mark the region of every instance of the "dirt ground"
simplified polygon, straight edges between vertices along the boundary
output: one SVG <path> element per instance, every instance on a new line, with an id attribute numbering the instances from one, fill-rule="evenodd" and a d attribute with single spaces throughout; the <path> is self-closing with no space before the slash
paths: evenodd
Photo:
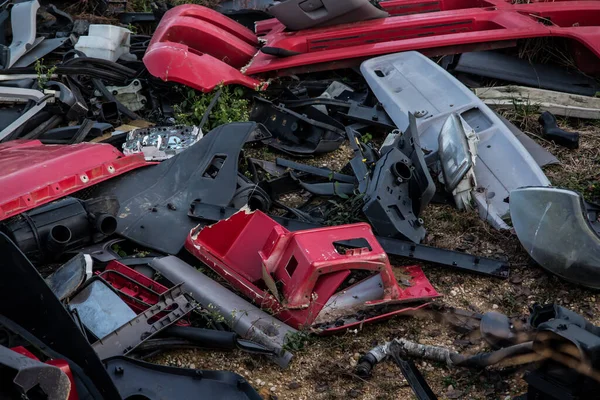
<path id="1" fill-rule="evenodd" d="M 377 365 L 370 380 L 362 380 L 353 373 L 359 357 L 374 346 L 398 337 L 433 345 L 438 345 L 469 354 L 489 350 L 480 340 L 472 340 L 447 327 L 418 315 L 413 317 L 398 317 L 382 323 L 370 325 L 334 337 L 313 337 L 295 356 L 289 368 L 283 371 L 265 358 L 240 352 L 222 353 L 193 350 L 170 351 L 157 356 L 153 361 L 173 366 L 234 371 L 246 377 L 265 399 L 409 399 L 415 397 L 396 366 L 390 362 Z M 531 305 L 555 302 L 580 313 L 595 323 L 600 322 L 595 291 L 576 286 L 557 278 L 530 262 L 514 233 L 496 231 L 478 218 L 475 211 L 461 213 L 451 206 L 431 204 L 422 215 L 428 232 L 424 244 L 490 257 L 507 259 L 511 265 L 510 279 L 505 280 L 459 272 L 431 265 L 423 265 L 424 272 L 442 297 L 435 302 L 476 312 L 498 311 L 512 317 L 527 316 Z M 535 111 L 517 113 L 513 110 L 505 110 L 504 114 L 540 144 L 557 156 L 561 163 L 544 169 L 553 185 L 581 191 L 588 200 L 594 200 L 600 192 L 597 179 L 600 160 L 600 128 L 589 121 L 560 120 L 561 127 L 581 132 L 580 149 L 568 150 L 541 139 Z M 452 399 L 509 399 L 526 390 L 526 384 L 521 378 L 527 367 L 479 371 L 449 368 L 445 366 L 416 360 L 417 365 L 438 397 Z M 330 167 L 339 171 L 351 154 L 345 144 L 337 152 L 307 161 L 313 165 Z M 410 265 L 412 260 L 392 259 L 393 265 Z M 259 155 L 267 159 L 276 155 L 260 149 Z"/>

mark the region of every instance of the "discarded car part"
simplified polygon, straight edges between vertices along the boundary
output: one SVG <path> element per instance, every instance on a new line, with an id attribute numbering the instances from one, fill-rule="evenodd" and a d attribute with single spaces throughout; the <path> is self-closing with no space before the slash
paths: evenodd
<path id="1" fill-rule="evenodd" d="M 561 2 L 539 2 L 524 4 L 513 4 L 498 0 L 490 0 L 481 8 L 471 7 L 472 3 L 452 11 L 418 10 L 416 15 L 397 16 L 329 27 L 290 32 L 279 22 L 272 20 L 257 22 L 255 32 L 267 43 L 269 48 L 285 54 L 301 53 L 281 58 L 258 50 L 257 37 L 249 30 L 214 11 L 195 5 L 185 5 L 173 8 L 165 14 L 149 45 L 144 62 L 150 73 L 164 80 L 174 81 L 204 91 L 210 91 L 219 84 L 241 84 L 253 88 L 260 87 L 261 82 L 252 76 L 287 75 L 352 66 L 370 57 L 417 49 L 431 55 L 439 55 L 494 48 L 515 46 L 516 40 L 540 37 L 565 37 L 576 41 L 587 48 L 596 56 L 600 55 L 600 48 L 591 27 L 596 26 L 592 17 L 600 7 L 595 1 L 573 4 Z M 546 25 L 540 20 L 560 20 L 560 24 Z M 209 71 L 198 80 L 196 72 L 198 70 Z"/>
<path id="2" fill-rule="evenodd" d="M 191 87 L 203 88 L 202 91 L 210 91 L 222 84 L 239 84 L 258 89 L 261 85 L 260 81 L 243 75 L 237 68 L 242 68 L 256 52 L 259 41 L 255 34 L 250 30 L 216 11 L 202 7 L 193 7 L 187 6 L 177 7 L 166 12 L 155 32 L 143 60 L 150 73 L 166 81 L 175 81 Z M 194 68 L 198 57 L 211 65 L 203 74 L 194 76 L 190 75 L 190 68 Z M 186 54 L 192 55 L 188 50 L 193 42 L 193 57 L 183 63 L 168 61 L 178 59 Z M 182 33 L 191 40 L 169 40 L 175 32 Z M 199 23 L 206 24 L 208 32 L 193 32 Z M 183 31 L 179 30 L 181 24 L 189 26 Z M 194 33 L 199 33 L 196 38 Z"/>
<path id="3" fill-rule="evenodd" d="M 118 14 L 119 22 L 122 24 L 127 25 L 135 23 L 143 23 L 156 22 L 156 16 L 151 12 L 123 12 Z"/>
<path id="4" fill-rule="evenodd" d="M 594 225 L 595 220 L 590 221 L 588 217 L 588 210 L 590 206 L 585 203 L 581 195 L 575 192 L 563 189 L 540 187 L 529 187 L 515 190 L 511 192 L 510 201 L 511 220 L 519 240 L 531 258 L 544 268 L 568 281 L 592 288 L 600 288 L 600 235 L 598 227 Z"/>
<path id="5" fill-rule="evenodd" d="M 226 220 L 192 231 L 185 245 L 187 249 L 241 292 L 263 308 L 271 310 L 278 318 L 294 327 L 301 328 L 311 327 L 328 299 L 338 291 L 340 286 L 353 272 L 380 274 L 383 288 L 383 296 L 366 302 L 365 306 L 375 307 L 383 305 L 421 301 L 439 296 L 420 270 L 406 270 L 411 287 L 404 289 L 400 288 L 384 251 L 376 241 L 368 224 L 364 223 L 290 232 L 260 211 L 250 212 L 243 209 Z M 380 319 L 382 315 L 368 316 L 363 321 L 338 323 L 353 312 L 339 308 L 335 318 L 328 322 L 336 322 L 335 329 L 342 329 Z M 352 247 L 342 246 L 340 242 L 353 240 L 359 244 Z M 391 315 L 404 311 L 396 310 Z"/>
<path id="6" fill-rule="evenodd" d="M 46 38 L 38 45 L 18 59 L 12 66 L 14 68 L 27 67 L 33 64 L 38 60 L 41 59 L 48 54 L 54 51 L 65 44 L 69 40 L 69 37 L 61 37 L 50 39 Z"/>
<path id="7" fill-rule="evenodd" d="M 136 313 L 116 294 L 103 279 L 94 278 L 68 302 L 70 310 L 77 310 L 79 318 L 85 327 L 99 339 L 102 339 L 131 320 L 136 317 Z"/>
<path id="8" fill-rule="evenodd" d="M 501 278 L 508 278 L 510 269 L 508 262 L 494 259 L 476 256 L 462 252 L 448 250 L 380 236 L 376 236 L 378 242 L 388 255 L 394 255 L 420 261 L 458 269 L 459 270 L 494 276 Z M 189 216 L 195 219 L 210 222 L 216 222 L 229 218 L 239 211 L 233 208 L 193 202 L 189 211 Z M 322 225 L 270 215 L 270 217 L 289 231 L 295 231 L 318 228 Z"/>
<path id="9" fill-rule="evenodd" d="M 160 295 L 168 291 L 167 288 L 150 278 L 120 262 L 112 261 L 107 265 L 105 270 L 98 275 L 107 282 L 117 293 L 120 298 L 137 314 L 142 313 L 160 301 Z M 189 326 L 189 321 L 183 320 L 179 320 L 176 325 Z M 158 317 L 166 315 L 163 311 Z M 151 270 L 152 276 L 155 271 L 147 267 Z M 151 258 L 145 262 L 151 262 Z"/>
<path id="10" fill-rule="evenodd" d="M 123 146 L 124 155 L 142 152 L 147 161 L 162 161 L 172 157 L 180 153 L 202 139 L 203 135 L 202 131 L 196 126 L 167 126 L 165 127 L 157 127 L 136 129 L 131 131 L 127 134 L 127 139 Z"/>
<path id="11" fill-rule="evenodd" d="M 128 211 L 119 214 L 117 233 L 143 246 L 169 254 L 177 254 L 181 249 L 190 230 L 194 227 L 194 223 L 187 215 L 190 204 L 197 199 L 210 204 L 226 206 L 231 203 L 237 188 L 237 175 L 239 153 L 243 145 L 260 127 L 254 122 L 224 124 L 212 130 L 200 141 L 185 151 L 153 167 L 132 173 L 99 186 L 98 193 L 115 195 L 118 199 L 122 210 Z M 165 226 L 169 226 L 169 235 L 163 235 Z"/>
<path id="12" fill-rule="evenodd" d="M 134 398 L 142 393 L 147 400 L 174 399 L 188 399 L 192 397 L 204 397 L 219 400 L 261 400 L 262 398 L 242 376 L 228 371 L 209 371 L 170 367 L 145 362 L 126 357 L 114 357 L 104 361 L 106 368 L 123 399 Z"/>
<path id="13" fill-rule="evenodd" d="M 579 132 L 567 132 L 558 127 L 556 117 L 548 111 L 543 111 L 538 120 L 542 128 L 542 133 L 547 140 L 555 142 L 555 143 L 571 149 L 577 149 L 579 146 Z"/>
<path id="14" fill-rule="evenodd" d="M 559 164 L 560 162 L 556 157 L 532 139 L 504 117 L 497 113 L 496 114 L 500 119 L 509 129 L 521 143 L 540 167 L 553 164 Z"/>
<path id="15" fill-rule="evenodd" d="M 271 205 L 271 198 L 267 192 L 244 175 L 238 171 L 236 190 L 230 204 L 234 208 L 240 209 L 247 205 L 252 210 L 257 210 L 266 211 L 270 209 Z"/>
<path id="16" fill-rule="evenodd" d="M 421 344 L 401 338 L 396 338 L 377 347 L 370 352 L 371 356 L 366 364 L 360 367 L 367 372 L 370 371 L 369 364 L 380 361 L 386 355 L 393 351 L 402 356 L 420 358 L 443 363 L 450 367 L 483 368 L 494 365 L 518 355 L 531 353 L 533 349 L 533 341 L 525 342 L 490 352 L 471 355 L 463 355 L 449 350 L 443 347 Z M 361 364 L 360 358 L 358 363 Z"/>
<path id="17" fill-rule="evenodd" d="M 266 141 L 268 145 L 278 150 L 295 155 L 306 155 L 330 152 L 337 149 L 345 139 L 344 126 L 336 120 L 313 107 L 307 107 L 298 112 L 289 109 L 281 105 L 276 105 L 265 99 L 255 97 L 254 105 L 250 114 L 250 119 L 263 124 L 269 132 L 273 135 L 273 139 Z"/>
<path id="18" fill-rule="evenodd" d="M 71 383 L 68 377 L 60 368 L 46 364 L 23 355 L 1 345 L 0 346 L 0 370 L 3 384 L 3 388 L 14 385 L 14 392 L 24 398 L 34 398 L 38 396 L 43 396 L 49 400 L 64 400 L 68 398 L 71 390 Z"/>
<path id="19" fill-rule="evenodd" d="M 285 0 L 287 1 L 277 2 L 268 8 L 268 12 L 273 15 L 276 19 L 288 29 L 293 31 L 311 28 L 329 26 L 387 17 L 388 13 L 376 7 L 367 0 L 356 0 L 340 2 L 333 0 Z"/>
<path id="20" fill-rule="evenodd" d="M 74 372 L 83 370 L 81 374 L 82 379 L 91 379 L 94 385 L 86 385 L 87 388 L 97 390 L 100 394 L 95 397 L 116 400 L 120 398 L 103 365 L 65 308 L 52 292 L 35 268 L 5 234 L 0 233 L 0 252 L 3 256 L 0 260 L 0 268 L 2 275 L 0 282 L 0 293 L 2 297 L 0 304 L 0 320 L 2 325 L 14 331 L 20 327 L 19 335 L 26 335 L 29 342 L 36 344 L 36 348 L 42 349 L 53 358 L 66 360 Z M 24 332 L 39 332 L 39 339 Z"/>
<path id="21" fill-rule="evenodd" d="M 467 73 L 485 77 L 523 84 L 531 87 L 587 96 L 594 96 L 600 89 L 600 85 L 592 78 L 581 73 L 577 74 L 556 66 L 544 64 L 536 64 L 524 59 L 492 51 L 480 51 L 460 54 L 455 66 L 451 67 L 454 72 Z"/>
<path id="22" fill-rule="evenodd" d="M 359 141 L 357 136 L 358 134 L 352 127 L 346 127 L 346 133 L 351 147 L 354 153 L 354 155 L 350 161 L 350 165 L 358 182 L 358 186 L 357 188 L 359 193 L 364 194 L 366 191 L 370 181 L 370 172 L 367 163 L 369 160 L 364 151 L 366 145 Z M 370 160 L 374 163 L 376 160 Z"/>
<path id="23" fill-rule="evenodd" d="M 419 142 L 419 135 L 413 120 L 408 129 L 397 137 L 391 147 L 381 149 L 382 157 L 376 162 L 371 179 L 365 193 L 363 212 L 379 236 L 405 239 L 418 243 L 425 237 L 426 232 L 423 226 L 423 221 L 419 216 L 420 211 L 428 204 L 435 192 L 435 186 L 427 168 Z"/>
<path id="24" fill-rule="evenodd" d="M 481 317 L 480 330 L 482 338 L 490 345 L 495 348 L 507 347 L 511 345 L 515 344 L 517 335 L 510 320 L 506 315 L 496 312 L 487 312 Z"/>
<path id="25" fill-rule="evenodd" d="M 226 350 L 232 350 L 237 349 L 258 354 L 263 354 L 273 356 L 277 355 L 274 351 L 270 350 L 264 346 L 248 340 L 240 339 L 238 334 L 234 332 L 198 328 L 186 326 L 172 326 L 164 331 L 167 336 L 177 337 L 189 340 L 206 348 Z"/>
<path id="26" fill-rule="evenodd" d="M 131 31 L 125 28 L 111 25 L 106 25 L 90 24 L 88 32 L 88 36 L 80 36 L 74 47 L 77 51 L 84 53 L 87 57 L 100 59 L 115 62 L 121 58 L 131 61 L 135 61 L 135 56 L 129 55 L 130 47 L 130 41 Z"/>
<path id="27" fill-rule="evenodd" d="M 419 400 L 437 400 L 437 398 L 429 386 L 420 372 L 412 361 L 408 360 L 404 360 L 401 356 L 401 349 L 396 341 L 393 341 L 373 348 L 359 359 L 356 369 L 358 376 L 365 378 L 369 377 L 374 366 L 386 359 L 391 358 L 397 364 L 409 385 Z"/>
<path id="28" fill-rule="evenodd" d="M 509 207 L 505 200 L 511 191 L 519 187 L 528 186 L 549 186 L 550 182 L 526 150 L 496 115 L 468 89 L 434 62 L 417 52 L 407 52 L 370 59 L 361 65 L 361 71 L 376 96 L 401 131 L 408 125 L 408 113 L 414 111 L 419 129 L 421 147 L 435 153 L 439 150 L 438 139 L 442 126 L 450 114 L 458 114 L 474 129 L 480 139 L 477 149 L 477 159 L 474 167 L 478 188 L 473 194 L 481 218 L 489 222 L 498 229 L 508 229 L 507 225 L 503 218 L 508 217 Z M 510 163 L 506 163 L 506 155 L 510 155 Z"/>
<path id="29" fill-rule="evenodd" d="M 133 120 L 141 119 L 141 117 L 126 107 L 114 97 L 114 95 L 109 91 L 101 80 L 97 78 L 93 78 L 92 81 L 97 90 L 98 90 L 107 101 L 107 102 L 101 104 L 100 116 L 105 122 L 116 121 L 120 120 L 120 114 L 122 114 Z"/>
<path id="30" fill-rule="evenodd" d="M 83 396 L 81 397 L 92 396 L 98 392 L 93 394 L 86 388 L 81 388 L 81 378 L 77 373 L 80 372 L 80 368 L 74 365 L 72 370 L 71 365 L 74 363 L 68 364 L 70 363 L 63 359 L 49 359 L 43 364 L 58 368 L 67 378 L 69 382 L 69 388 L 60 394 L 59 398 L 67 400 L 76 400 L 80 399 L 77 389 L 78 386 L 82 389 Z M 40 362 L 39 358 L 22 345 L 20 346 L 12 347 L 11 350 L 32 360 Z M 33 345 L 33 343 L 27 341 L 27 339 L 19 335 L 21 340 L 25 340 L 28 345 Z M 74 374 L 73 369 L 78 369 L 75 374 Z M 63 385 L 63 389 L 67 389 L 66 385 Z M 32 397 L 35 397 L 35 394 L 31 393 Z M 3 328 L 8 329 L 5 325 Z M 13 331 L 14 334 L 19 334 Z M 37 391 L 35 388 L 33 392 Z"/>
<path id="31" fill-rule="evenodd" d="M 71 144 L 74 140 L 82 125 L 76 125 L 51 129 L 50 129 L 40 134 L 40 136 L 35 138 L 40 140 L 43 144 Z M 92 137 L 94 138 L 102 136 L 107 130 L 114 129 L 111 124 L 97 122 L 93 124 L 92 128 L 89 132 L 88 137 Z"/>
<path id="32" fill-rule="evenodd" d="M 137 168 L 151 164 L 146 162 L 141 155 L 125 156 L 112 146 L 107 144 L 85 143 L 61 146 L 51 146 L 43 145 L 37 140 L 0 143 L 0 187 L 4 188 L 0 196 L 0 221 L 34 208 Z M 41 171 L 39 165 L 46 165 Z"/>
<path id="33" fill-rule="evenodd" d="M 474 130 L 466 123 L 463 118 L 456 114 L 451 114 L 442 127 L 438 140 L 439 144 L 438 154 L 442 169 L 446 190 L 452 194 L 458 209 L 471 209 L 472 196 L 471 192 L 478 185 L 473 170 L 476 162 L 478 137 Z"/>
<path id="34" fill-rule="evenodd" d="M 68 106 L 69 108 L 65 115 L 68 120 L 80 120 L 86 116 L 89 110 L 85 101 L 77 89 L 73 91 L 64 84 L 56 81 L 47 81 L 46 86 L 50 88 L 54 87 L 58 87 L 58 92 L 55 96 L 58 100 Z M 92 121 L 93 124 L 96 121 Z"/>
<path id="35" fill-rule="evenodd" d="M 320 168 L 308 165 L 298 163 L 288 160 L 280 158 L 276 158 L 276 165 L 298 171 L 305 172 L 309 174 L 322 177 L 341 182 L 350 183 L 355 183 L 356 179 L 351 176 L 342 174 L 326 168 Z"/>
<path id="36" fill-rule="evenodd" d="M 105 123 L 113 124 L 117 125 L 121 122 L 119 106 L 116 101 L 108 101 L 101 104 L 100 109 L 98 116 L 99 120 Z"/>
<path id="37" fill-rule="evenodd" d="M 141 80 L 135 78 L 128 86 L 106 86 L 107 90 L 111 92 L 119 102 L 132 111 L 137 111 L 143 109 L 148 99 L 139 92 L 142 90 Z M 95 91 L 95 96 L 101 96 L 100 91 Z"/>
<path id="38" fill-rule="evenodd" d="M 435 184 L 430 174 L 424 157 L 424 153 L 420 144 L 420 139 L 415 116 L 409 113 L 409 125 L 405 132 L 397 139 L 395 143 L 400 151 L 412 161 L 412 175 L 408 187 L 414 214 L 419 215 L 431 201 L 436 192 Z"/>
<path id="39" fill-rule="evenodd" d="M 127 0 L 94 0 L 94 2 L 97 7 L 93 8 L 101 15 L 109 14 L 108 15 L 114 14 L 125 11 L 127 4 Z"/>
<path id="40" fill-rule="evenodd" d="M 402 349 L 399 346 L 397 342 L 393 342 L 390 346 L 391 357 L 400 369 L 404 377 L 419 400 L 437 400 L 437 396 L 435 395 L 425 379 L 416 366 L 411 360 L 404 360 L 401 356 Z"/>
<path id="41" fill-rule="evenodd" d="M 125 239 L 113 239 L 102 243 L 95 244 L 77 249 L 77 253 L 89 254 L 95 262 L 101 268 L 105 267 L 108 262 L 119 259 L 122 257 L 112 248 L 116 245 L 125 241 Z"/>
<path id="42" fill-rule="evenodd" d="M 378 319 L 365 319 L 365 315 L 370 316 L 376 312 L 371 306 L 370 303 L 378 300 L 385 296 L 383 282 L 382 284 L 381 274 L 376 274 L 336 293 L 328 299 L 315 319 L 313 326 L 319 329 L 328 329 L 327 333 L 331 333 L 339 330 L 345 329 L 344 326 L 357 321 L 364 323 L 375 321 Z M 417 298 L 422 295 L 424 287 L 428 287 L 427 279 L 419 266 L 403 266 L 402 271 L 401 282 L 406 285 L 405 294 Z M 414 308 L 403 309 L 402 312 L 409 311 L 413 311 L 422 307 L 418 306 Z M 352 317 L 344 316 L 343 314 L 355 313 L 357 317 L 353 319 Z M 389 307 L 387 317 L 396 314 Z M 336 328 L 331 328 L 331 321 L 335 321 Z M 345 245 L 342 241 L 340 244 Z"/>
<path id="43" fill-rule="evenodd" d="M 51 275 L 46 278 L 46 282 L 58 299 L 62 301 L 74 294 L 77 290 L 87 279 L 91 278 L 92 274 L 93 260 L 88 254 L 79 253 L 64 264 Z"/>
<path id="44" fill-rule="evenodd" d="M 195 307 L 187 296 L 182 290 L 181 285 L 177 285 L 161 295 L 159 302 L 142 313 L 134 317 L 129 321 L 106 336 L 100 338 L 92 346 L 98 355 L 102 360 L 119 355 L 125 355 L 130 352 L 143 341 L 148 339 L 174 323 L 193 310 Z M 158 316 L 165 310 L 166 315 Z"/>
<path id="45" fill-rule="evenodd" d="M 600 119 L 600 99 L 594 97 L 564 93 L 560 92 L 533 88 L 521 86 L 497 86 L 495 87 L 474 88 L 473 91 L 484 103 L 493 108 L 513 107 L 516 103 L 517 105 L 534 104 L 541 111 L 547 111 L 555 115 L 564 116 L 574 118 L 591 119 L 595 120 Z"/>
<path id="46" fill-rule="evenodd" d="M 174 256 L 170 256 L 162 258 L 156 258 L 150 265 L 164 277 L 173 283 L 183 282 L 183 289 L 192 293 L 193 298 L 203 307 L 221 315 L 230 328 L 244 338 L 264 345 L 277 353 L 272 358 L 280 367 L 286 368 L 294 355 L 284 349 L 287 340 L 286 336 L 296 334 L 296 330 L 266 313 L 230 291 L 218 283 L 209 278 L 198 270 Z"/>
<path id="47" fill-rule="evenodd" d="M 286 168 L 277 165 L 276 162 L 272 162 L 253 158 L 248 158 L 247 160 L 249 163 L 249 167 L 255 169 L 260 168 L 261 170 L 274 177 L 279 177 L 283 176 L 286 172 Z M 290 160 L 285 160 L 288 161 Z"/>
<path id="48" fill-rule="evenodd" d="M 19 2 L 11 7 L 11 17 L 12 39 L 10 46 L 1 46 L 0 51 L 0 63 L 3 69 L 9 69 L 26 53 L 30 50 L 36 39 L 36 13 L 40 6 L 37 0 Z"/>
<path id="49" fill-rule="evenodd" d="M 534 305 L 530 317 L 530 325 L 537 330 L 533 348 L 544 360 L 538 364 L 538 368 L 525 375 L 528 386 L 527 398 L 537 398 L 545 400 L 571 399 L 590 397 L 589 393 L 596 393 L 600 387 L 597 380 L 590 376 L 588 371 L 596 371 L 598 367 L 598 347 L 600 343 L 600 327 L 594 325 L 577 313 L 555 304 L 549 304 L 545 306 Z"/>
<path id="50" fill-rule="evenodd" d="M 58 201 L 44 205 L 20 215 L 5 223 L 2 228 L 28 257 L 34 263 L 50 260 L 68 250 L 91 243 L 100 241 L 115 232 L 117 228 L 116 216 L 119 210 L 119 204 L 116 198 L 112 197 L 97 198 L 84 201 L 72 197 L 68 197 Z"/>
<path id="51" fill-rule="evenodd" d="M 300 187 L 310 193 L 319 196 L 339 196 L 344 198 L 348 198 L 348 196 L 353 194 L 355 189 L 355 183 L 343 183 L 335 181 L 331 182 L 313 183 L 308 183 L 301 180 L 292 173 L 290 173 L 290 177 L 297 182 Z"/>
<path id="52" fill-rule="evenodd" d="M 46 95 L 41 91 L 33 89 L 26 89 L 6 87 L 0 87 L 0 96 L 13 98 L 16 99 L 22 99 L 35 102 L 33 103 L 35 104 L 22 114 L 0 132 L 0 142 L 4 140 L 17 129 L 40 111 L 46 106 Z"/>
<path id="53" fill-rule="evenodd" d="M 143 286 L 148 289 L 159 294 L 165 293 L 168 289 L 167 287 L 155 281 L 149 277 L 128 266 L 121 261 L 128 261 L 121 259 L 120 261 L 114 260 L 110 261 L 107 265 L 103 273 L 114 271 L 119 273 L 130 278 Z"/>
<path id="54" fill-rule="evenodd" d="M 59 9 L 51 4 L 45 7 L 45 11 L 50 14 L 54 17 L 54 21 L 48 21 L 48 25 L 45 24 L 45 26 L 51 26 L 54 31 L 62 30 L 56 33 L 59 34 L 65 33 L 66 34 L 70 33 L 74 23 L 73 19 L 71 15 Z"/>

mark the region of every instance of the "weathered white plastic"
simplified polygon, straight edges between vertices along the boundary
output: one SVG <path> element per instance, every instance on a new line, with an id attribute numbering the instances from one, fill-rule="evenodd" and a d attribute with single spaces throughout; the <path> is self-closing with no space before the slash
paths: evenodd
<path id="1" fill-rule="evenodd" d="M 422 148 L 433 151 L 438 151 L 438 137 L 442 126 L 450 114 L 457 113 L 475 130 L 479 138 L 475 171 L 478 187 L 473 194 L 481 217 L 500 229 L 509 228 L 503 219 L 509 215 L 509 205 L 505 200 L 513 189 L 525 186 L 549 186 L 550 182 L 531 156 L 522 145 L 495 114 L 465 86 L 430 59 L 417 52 L 404 52 L 370 59 L 362 63 L 361 71 L 373 92 L 400 130 L 405 130 L 408 126 L 408 112 L 416 115 Z"/>
<path id="2" fill-rule="evenodd" d="M 11 10 L 11 17 L 12 33 L 13 39 L 9 47 L 10 57 L 8 64 L 5 68 L 9 68 L 25 54 L 32 49 L 36 39 L 36 13 L 40 6 L 38 0 L 33 0 L 20 3 L 14 4 Z M 42 41 L 40 40 L 38 44 Z"/>
<path id="3" fill-rule="evenodd" d="M 111 61 L 117 61 L 120 57 L 129 60 L 136 59 L 134 55 L 129 54 L 130 46 L 130 39 L 131 31 L 125 28 L 111 25 L 104 25 L 94 24 L 89 26 L 89 31 L 87 36 L 81 36 L 75 45 L 75 49 L 83 52 L 86 56 L 90 57 L 103 59 Z"/>

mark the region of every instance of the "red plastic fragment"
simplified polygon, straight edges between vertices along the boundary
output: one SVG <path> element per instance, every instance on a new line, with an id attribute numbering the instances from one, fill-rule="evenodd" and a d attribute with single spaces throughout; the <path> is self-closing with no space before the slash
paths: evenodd
<path id="1" fill-rule="evenodd" d="M 405 270 L 411 277 L 412 288 L 402 289 L 398 284 L 386 254 L 375 238 L 369 225 L 364 223 L 290 232 L 260 211 L 252 212 L 240 211 L 229 218 L 191 233 L 184 247 L 208 265 L 237 289 L 264 308 L 272 311 L 277 317 L 293 327 L 302 328 L 311 326 L 327 301 L 353 272 L 361 271 L 366 275 L 380 274 L 383 287 L 383 298 L 365 303 L 366 307 L 418 301 L 439 296 L 417 266 Z M 343 249 L 339 242 L 358 239 L 365 243 L 365 248 Z M 397 314 L 404 309 L 356 322 L 363 323 Z"/>
<path id="2" fill-rule="evenodd" d="M 146 162 L 142 153 L 125 156 L 112 145 L 95 143 L 83 143 L 72 145 L 43 145 L 39 140 L 23 141 L 17 140 L 0 144 L 0 214 L 0 221 L 60 198 L 77 191 L 143 166 L 154 164 Z"/>
<path id="3" fill-rule="evenodd" d="M 259 86 L 260 82 L 242 74 L 239 70 L 249 62 L 257 51 L 258 40 L 253 32 L 229 18 L 211 9 L 189 5 L 183 5 L 170 10 L 163 16 L 144 57 L 145 64 L 151 74 L 167 81 L 175 81 L 205 91 L 210 91 L 220 84 L 239 84 L 254 88 Z"/>
<path id="4" fill-rule="evenodd" d="M 114 260 L 107 264 L 104 272 L 96 273 L 115 289 L 118 293 L 120 298 L 134 311 L 139 314 L 144 312 L 150 307 L 158 303 L 160 295 L 168 290 L 167 287 L 151 279 L 118 261 Z M 180 326 L 190 326 L 190 321 L 184 318 L 175 323 Z"/>
<path id="5" fill-rule="evenodd" d="M 267 46 L 301 54 L 284 57 L 278 57 L 260 52 L 259 47 L 250 37 L 246 28 L 222 16 L 216 21 L 204 16 L 209 14 L 202 6 L 186 5 L 173 8 L 165 15 L 149 46 L 144 62 L 150 73 L 165 80 L 173 80 L 203 91 L 211 90 L 220 82 L 227 84 L 235 83 L 257 88 L 260 81 L 250 76 L 266 78 L 275 75 L 283 76 L 299 73 L 353 66 L 371 57 L 405 51 L 417 50 L 429 55 L 440 55 L 513 46 L 516 40 L 541 37 L 561 37 L 571 39 L 584 46 L 594 57 L 600 57 L 600 1 L 536 1 L 520 4 L 502 0 L 436 0 L 425 2 L 414 0 L 391 0 L 380 3 L 393 17 L 291 32 L 275 19 L 257 22 L 256 31 Z M 203 16 L 190 18 L 189 14 Z"/>

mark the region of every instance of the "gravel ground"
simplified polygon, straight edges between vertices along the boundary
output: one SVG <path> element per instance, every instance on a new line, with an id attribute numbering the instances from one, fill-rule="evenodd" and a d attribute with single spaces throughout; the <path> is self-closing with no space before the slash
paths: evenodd
<path id="1" fill-rule="evenodd" d="M 460 352 L 471 354 L 489 349 L 478 339 L 457 333 L 443 324 L 434 323 L 425 314 L 411 317 L 398 317 L 382 323 L 370 325 L 334 337 L 314 337 L 298 352 L 287 370 L 281 370 L 264 358 L 239 352 L 221 353 L 192 350 L 171 351 L 155 357 L 153 361 L 163 364 L 190 368 L 228 370 L 235 371 L 249 380 L 265 399 L 411 399 L 414 395 L 397 367 L 391 363 L 384 363 L 377 366 L 370 380 L 362 380 L 353 373 L 360 355 L 377 345 L 397 336 L 427 344 L 444 346 Z M 514 233 L 496 231 L 479 219 L 475 212 L 459 212 L 450 206 L 431 204 L 422 215 L 428 234 L 425 244 L 488 257 L 508 259 L 512 265 L 511 278 L 504 280 L 474 275 L 423 264 L 423 269 L 431 282 L 442 296 L 436 303 L 478 312 L 497 311 L 516 318 L 528 315 L 528 307 L 535 303 L 555 302 L 580 313 L 595 323 L 600 323 L 596 292 L 567 283 L 532 265 Z M 527 133 L 559 158 L 561 164 L 547 168 L 546 172 L 554 185 L 579 190 L 591 201 L 596 197 L 600 146 L 599 127 L 584 122 L 560 121 L 564 128 L 581 131 L 581 147 L 577 150 L 567 150 L 541 139 L 536 122 L 537 114 L 517 115 L 508 110 L 506 114 Z M 438 397 L 452 399 L 507 399 L 526 390 L 526 384 L 521 378 L 527 367 L 480 371 L 458 369 L 416 360 L 417 365 Z M 345 165 L 352 152 L 346 144 L 337 151 L 321 157 L 300 161 L 317 166 L 325 166 L 338 170 Z M 272 160 L 281 155 L 262 149 L 249 149 L 247 155 Z M 415 264 L 409 260 L 392 258 L 392 264 L 397 266 Z"/>

